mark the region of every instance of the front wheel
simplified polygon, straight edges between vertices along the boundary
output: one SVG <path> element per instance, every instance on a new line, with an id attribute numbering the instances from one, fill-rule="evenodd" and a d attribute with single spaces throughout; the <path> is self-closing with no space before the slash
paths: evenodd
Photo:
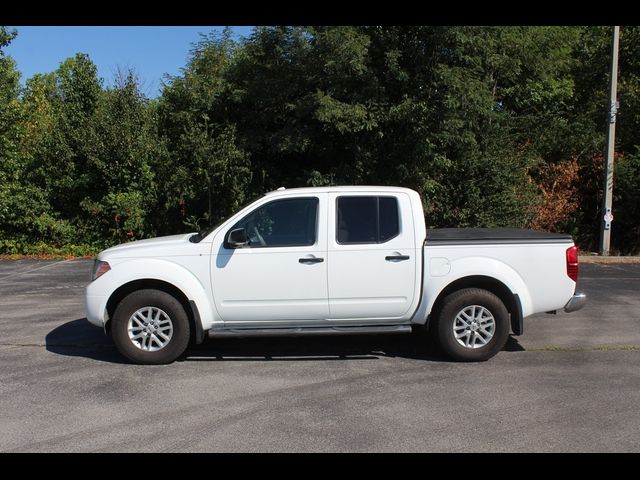
<path id="1" fill-rule="evenodd" d="M 119 352 L 133 362 L 141 364 L 164 364 L 172 362 L 184 353 L 188 345 L 190 334 L 190 328 L 187 315 L 181 303 L 173 296 L 165 292 L 152 289 L 145 289 L 132 292 L 119 303 L 114 313 L 111 330 L 114 342 Z"/>
<path id="2" fill-rule="evenodd" d="M 486 290 L 475 288 L 467 288 L 452 293 L 445 298 L 436 318 L 435 334 L 439 344 L 446 353 L 455 360 L 464 361 L 485 361 L 497 354 L 505 346 L 509 333 L 509 314 L 503 302 L 494 294 Z"/>

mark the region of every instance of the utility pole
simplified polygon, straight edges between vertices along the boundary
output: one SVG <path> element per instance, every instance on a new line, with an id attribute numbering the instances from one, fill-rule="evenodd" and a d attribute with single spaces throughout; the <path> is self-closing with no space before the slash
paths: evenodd
<path id="1" fill-rule="evenodd" d="M 603 218 L 601 232 L 600 254 L 604 256 L 609 256 L 610 244 L 611 224 L 613 220 L 612 209 L 613 184 L 614 168 L 615 134 L 615 125 L 619 104 L 617 100 L 618 51 L 619 47 L 619 26 L 614 26 L 612 48 L 612 55 L 610 79 L 610 95 L 609 108 L 608 129 L 606 147 L 605 182 L 604 187 Z"/>

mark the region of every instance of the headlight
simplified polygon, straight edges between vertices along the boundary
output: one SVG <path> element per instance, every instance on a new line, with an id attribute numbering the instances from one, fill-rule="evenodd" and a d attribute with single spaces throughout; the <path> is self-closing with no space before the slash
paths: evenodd
<path id="1" fill-rule="evenodd" d="M 109 271 L 111 268 L 108 262 L 95 259 L 94 262 L 93 270 L 92 275 L 92 279 L 90 280 L 94 281 L 105 273 Z"/>

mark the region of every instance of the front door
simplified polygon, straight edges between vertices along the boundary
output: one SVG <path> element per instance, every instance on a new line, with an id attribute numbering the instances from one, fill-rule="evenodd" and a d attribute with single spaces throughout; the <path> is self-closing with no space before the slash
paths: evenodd
<path id="1" fill-rule="evenodd" d="M 244 228 L 250 241 L 247 247 L 232 249 L 221 239 L 216 238 L 215 243 L 220 243 L 212 268 L 213 294 L 217 310 L 226 326 L 284 326 L 325 322 L 329 315 L 328 303 L 326 233 L 327 194 L 297 195 L 270 201 L 267 199 L 233 225 L 219 233 L 226 238 L 231 230 Z"/>

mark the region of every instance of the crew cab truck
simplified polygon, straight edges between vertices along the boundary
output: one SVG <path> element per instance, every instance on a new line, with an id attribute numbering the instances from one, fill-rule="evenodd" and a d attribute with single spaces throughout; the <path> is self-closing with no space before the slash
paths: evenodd
<path id="1" fill-rule="evenodd" d="M 368 186 L 279 189 L 263 196 L 218 226 L 206 231 L 131 242 L 104 250 L 95 259 L 92 280 L 86 290 L 86 319 L 110 333 L 118 350 L 131 361 L 143 364 L 171 363 L 185 352 L 190 342 L 201 343 L 207 337 L 384 333 L 425 331 L 456 361 L 485 361 L 502 349 L 510 334 L 523 334 L 523 318 L 542 312 L 580 310 L 587 298 L 575 290 L 578 272 L 577 249 L 569 235 L 517 229 L 426 229 L 420 194 L 407 188 Z"/>

